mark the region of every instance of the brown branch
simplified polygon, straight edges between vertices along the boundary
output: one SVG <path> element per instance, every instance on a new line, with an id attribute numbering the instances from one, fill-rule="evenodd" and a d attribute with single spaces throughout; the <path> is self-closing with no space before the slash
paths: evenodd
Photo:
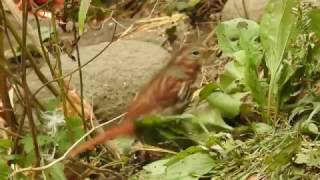
<path id="1" fill-rule="evenodd" d="M 84 95 L 83 91 L 84 87 L 83 82 L 83 78 L 81 66 L 81 62 L 79 48 L 77 40 L 78 39 L 76 27 L 76 24 L 73 20 L 73 29 L 74 41 L 76 41 L 75 45 L 76 53 L 76 57 L 78 64 L 79 73 L 80 89 L 81 111 L 81 117 L 82 119 L 85 132 L 86 132 L 88 128 L 87 125 L 85 117 L 84 104 Z M 72 4 L 74 4 L 74 1 L 72 0 Z"/>
<path id="2" fill-rule="evenodd" d="M 37 132 L 33 117 L 31 104 L 30 95 L 29 90 L 28 92 L 28 87 L 26 75 L 26 71 L 27 51 L 27 21 L 28 19 L 27 0 L 23 0 L 22 3 L 23 7 L 23 11 L 22 32 L 22 47 L 21 45 L 22 53 L 21 57 L 22 75 L 22 80 L 24 92 L 25 108 L 27 116 L 29 121 L 29 125 L 31 129 L 32 138 L 34 147 L 34 151 L 36 159 L 35 165 L 37 168 L 40 164 L 41 159 L 39 147 L 37 139 Z"/>
<path id="3" fill-rule="evenodd" d="M 8 76 L 6 72 L 1 69 L 0 70 L 0 92 L 1 100 L 3 104 L 3 107 L 5 110 L 3 114 L 5 120 L 9 126 L 11 131 L 14 132 L 18 131 L 16 126 L 17 124 L 14 113 L 13 112 L 13 108 L 12 108 L 8 92 L 9 92 L 8 80 Z M 0 64 L 5 64 L 6 62 L 4 54 L 4 28 L 1 28 L 0 31 Z M 3 27 L 5 23 L 3 19 L 1 17 L 0 22 L 0 26 L 2 26 Z M 2 8 L 2 4 L 0 1 L 1 6 Z"/>

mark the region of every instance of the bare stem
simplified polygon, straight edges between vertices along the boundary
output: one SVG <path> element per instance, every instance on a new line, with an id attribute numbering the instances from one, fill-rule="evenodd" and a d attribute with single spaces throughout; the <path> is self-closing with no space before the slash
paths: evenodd
<path id="1" fill-rule="evenodd" d="M 21 45 L 22 51 L 22 58 L 21 56 L 22 62 L 22 80 L 24 92 L 25 107 L 27 116 L 29 121 L 29 123 L 31 130 L 34 148 L 35 155 L 36 159 L 35 165 L 37 168 L 40 164 L 41 159 L 40 152 L 37 140 L 37 132 L 34 121 L 32 111 L 30 98 L 30 94 L 27 87 L 28 87 L 26 76 L 26 64 L 27 50 L 26 52 L 27 46 L 27 25 L 28 15 L 27 4 L 27 0 L 22 0 L 23 5 L 23 9 L 22 34 L 22 47 Z"/>
<path id="2" fill-rule="evenodd" d="M 11 131 L 15 133 L 16 133 L 17 129 L 16 124 L 17 126 L 17 124 L 14 113 L 13 114 L 13 109 L 11 105 L 10 100 L 8 93 L 9 89 L 8 84 L 8 74 L 3 70 L 5 69 L 0 68 L 0 94 L 1 100 L 3 104 L 4 113 L 3 114 L 5 119 L 9 126 Z M 4 29 L 2 28 L 0 30 L 0 64 L 5 64 L 6 62 L 4 54 L 4 42 L 3 44 L 4 36 Z M 3 27 L 3 26 L 5 23 L 3 19 L 1 17 L 0 22 L 0 26 Z M 2 4 L 0 1 L 1 6 L 2 8 Z"/>

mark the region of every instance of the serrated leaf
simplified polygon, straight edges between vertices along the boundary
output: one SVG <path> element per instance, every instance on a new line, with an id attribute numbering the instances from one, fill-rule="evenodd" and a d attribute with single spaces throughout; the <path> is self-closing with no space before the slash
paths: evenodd
<path id="1" fill-rule="evenodd" d="M 66 120 L 66 124 L 68 129 L 70 140 L 71 141 L 79 139 L 84 133 L 83 127 L 83 123 L 81 119 L 82 118 L 76 117 L 68 117 Z"/>
<path id="2" fill-rule="evenodd" d="M 50 99 L 47 103 L 47 107 L 46 105 L 47 111 L 54 111 L 56 109 L 60 102 L 58 98 L 54 98 L 56 99 Z"/>
<path id="3" fill-rule="evenodd" d="M 29 153 L 34 149 L 33 144 L 32 138 L 30 134 L 26 135 L 21 141 L 22 144 L 24 144 L 24 149 L 27 154 Z"/>

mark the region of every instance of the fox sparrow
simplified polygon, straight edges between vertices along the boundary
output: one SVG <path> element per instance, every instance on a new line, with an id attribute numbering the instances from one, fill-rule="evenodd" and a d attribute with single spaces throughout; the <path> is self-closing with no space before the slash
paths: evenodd
<path id="1" fill-rule="evenodd" d="M 75 148 L 69 155 L 73 157 L 83 152 L 93 148 L 96 145 L 101 144 L 105 141 L 112 139 L 119 136 L 135 136 L 135 122 L 133 121 L 143 118 L 143 116 L 153 114 L 172 114 L 181 112 L 189 102 L 192 94 L 194 90 L 193 86 L 201 67 L 201 60 L 204 56 L 209 54 L 207 50 L 198 46 L 186 45 L 174 54 L 166 67 L 164 68 L 141 90 L 128 107 L 127 112 L 120 123 L 109 129 L 103 133 L 91 139 Z"/>

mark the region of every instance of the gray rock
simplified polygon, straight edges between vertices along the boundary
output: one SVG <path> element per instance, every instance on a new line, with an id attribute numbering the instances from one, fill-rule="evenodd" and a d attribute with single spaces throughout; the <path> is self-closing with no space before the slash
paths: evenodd
<path id="1" fill-rule="evenodd" d="M 223 22 L 224 21 L 225 21 L 240 17 L 245 18 L 256 21 L 260 21 L 261 18 L 263 14 L 265 8 L 269 0 L 228 0 L 221 14 Z"/>
<path id="2" fill-rule="evenodd" d="M 111 45 L 105 52 L 83 69 L 84 92 L 86 100 L 93 103 L 95 112 L 98 118 L 106 120 L 114 117 L 122 113 L 125 109 L 126 105 L 134 96 L 138 89 L 151 79 L 153 75 L 166 65 L 169 58 L 168 52 L 157 45 L 150 43 L 132 40 L 121 40 Z M 99 52 L 107 43 L 101 43 L 101 44 L 82 47 L 80 50 L 82 64 L 86 62 Z M 70 72 L 77 68 L 77 62 L 72 61 L 66 56 L 62 56 L 62 65 L 64 73 Z M 34 73 L 30 73 L 27 78 L 30 87 L 34 92 L 42 85 Z M 45 87 L 36 97 L 42 102 L 45 102 L 54 97 L 50 93 Z M 72 76 L 72 85 L 76 88 L 79 94 L 80 86 L 78 72 Z M 46 66 L 41 69 L 51 80 L 49 68 Z"/>
<path id="3" fill-rule="evenodd" d="M 243 18 L 247 18 L 254 21 L 259 22 L 263 16 L 264 10 L 267 5 L 269 1 L 270 0 L 228 0 L 221 14 L 223 22 L 224 21 L 225 21 L 241 17 Z M 302 2 L 306 3 L 310 3 L 314 6 L 319 7 L 320 5 L 320 0 L 302 0 Z"/>

